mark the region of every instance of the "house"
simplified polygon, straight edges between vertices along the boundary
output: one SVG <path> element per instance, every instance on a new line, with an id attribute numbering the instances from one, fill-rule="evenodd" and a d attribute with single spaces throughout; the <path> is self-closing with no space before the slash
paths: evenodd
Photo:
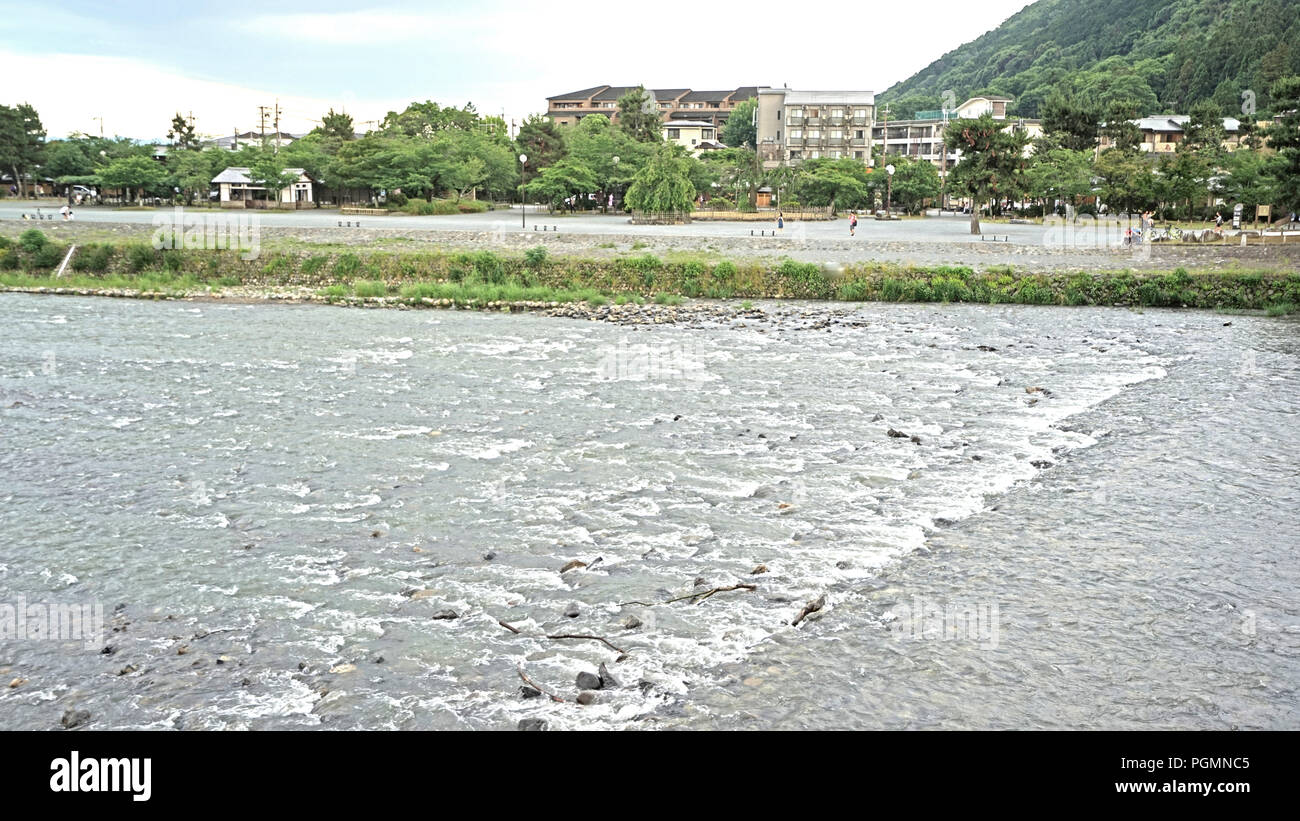
<path id="1" fill-rule="evenodd" d="M 664 141 L 682 146 L 694 156 L 698 156 L 701 151 L 725 148 L 723 144 L 717 140 L 717 128 L 712 122 L 683 120 L 673 120 L 663 124 L 662 129 Z"/>
<path id="2" fill-rule="evenodd" d="M 315 207 L 313 188 L 314 180 L 301 168 L 285 169 L 288 173 L 297 177 L 295 181 L 269 197 L 266 187 L 253 182 L 248 167 L 227 167 L 211 183 L 219 187 L 219 205 L 224 208 L 276 208 L 297 209 Z"/>
<path id="3" fill-rule="evenodd" d="M 1141 134 L 1139 150 L 1145 153 L 1162 154 L 1175 152 L 1184 135 L 1185 128 L 1190 119 L 1189 115 L 1157 115 L 1128 121 L 1137 126 Z M 1234 118 L 1223 118 L 1223 127 L 1226 135 L 1223 144 L 1224 150 L 1233 151 L 1239 147 L 1242 136 L 1242 123 Z M 1098 150 L 1104 150 L 1113 146 L 1113 141 L 1107 136 L 1103 134 Z"/>

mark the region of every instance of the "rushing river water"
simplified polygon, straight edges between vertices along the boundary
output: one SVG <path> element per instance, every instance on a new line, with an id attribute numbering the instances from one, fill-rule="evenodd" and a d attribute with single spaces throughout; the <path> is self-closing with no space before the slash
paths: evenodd
<path id="1" fill-rule="evenodd" d="M 990 306 L 846 305 L 828 326 L 825 306 L 765 306 L 785 318 L 694 327 L 632 327 L 522 315 L 6 296 L 0 307 L 0 601 L 103 605 L 102 641 L 1 640 L 0 728 L 55 728 L 66 709 L 87 709 L 94 728 L 507 728 L 536 717 L 553 727 L 800 728 L 881 727 L 1300 728 L 1300 621 L 1298 606 L 1300 335 L 1295 321 L 1189 312 Z M 521 696 L 519 674 L 572 701 L 576 675 L 605 663 L 618 682 L 588 707 Z M 600 635 L 628 655 L 591 639 L 549 639 L 548 634 Z M 825 605 L 796 627 L 789 624 L 819 596 Z M 668 600 L 739 584 L 757 586 L 672 602 Z"/>

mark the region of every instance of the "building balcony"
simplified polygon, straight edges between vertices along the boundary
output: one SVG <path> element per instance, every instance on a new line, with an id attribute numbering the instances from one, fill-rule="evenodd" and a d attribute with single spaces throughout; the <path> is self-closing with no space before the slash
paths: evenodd
<path id="1" fill-rule="evenodd" d="M 823 119 L 819 116 L 810 116 L 805 118 L 805 124 L 813 126 L 821 125 Z"/>
<path id="2" fill-rule="evenodd" d="M 798 127 L 804 124 L 805 118 L 800 116 L 789 116 L 786 121 L 788 126 Z"/>

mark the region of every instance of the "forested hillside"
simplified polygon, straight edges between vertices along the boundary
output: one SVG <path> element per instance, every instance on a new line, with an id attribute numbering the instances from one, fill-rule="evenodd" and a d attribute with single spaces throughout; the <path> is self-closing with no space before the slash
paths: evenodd
<path id="1" fill-rule="evenodd" d="M 1243 103 L 1253 100 L 1261 115 L 1270 109 L 1269 88 L 1278 77 L 1300 73 L 1300 0 L 1039 0 L 1007 20 L 999 27 L 941 57 L 925 69 L 881 94 L 897 115 L 909 116 L 916 110 L 940 108 L 944 93 L 950 90 L 958 103 L 975 94 L 996 94 L 1015 98 L 1014 114 L 1033 118 L 1055 90 L 1087 106 L 1104 111 L 1117 101 L 1131 101 L 1142 114 L 1184 113 L 1196 102 L 1213 100 L 1226 116 L 1241 116 Z"/>

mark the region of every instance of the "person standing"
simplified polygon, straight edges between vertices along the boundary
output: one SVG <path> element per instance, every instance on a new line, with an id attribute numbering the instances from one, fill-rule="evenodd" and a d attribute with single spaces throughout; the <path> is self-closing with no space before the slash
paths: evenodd
<path id="1" fill-rule="evenodd" d="M 778 212 L 777 225 L 779 230 L 783 230 L 784 226 L 783 212 Z"/>
<path id="2" fill-rule="evenodd" d="M 67 222 L 70 218 L 71 211 L 70 207 L 66 203 L 61 207 L 60 211 L 63 221 Z"/>
<path id="3" fill-rule="evenodd" d="M 851 212 L 849 221 L 850 233 L 851 237 L 855 236 L 855 233 L 858 222 L 856 212 Z"/>

